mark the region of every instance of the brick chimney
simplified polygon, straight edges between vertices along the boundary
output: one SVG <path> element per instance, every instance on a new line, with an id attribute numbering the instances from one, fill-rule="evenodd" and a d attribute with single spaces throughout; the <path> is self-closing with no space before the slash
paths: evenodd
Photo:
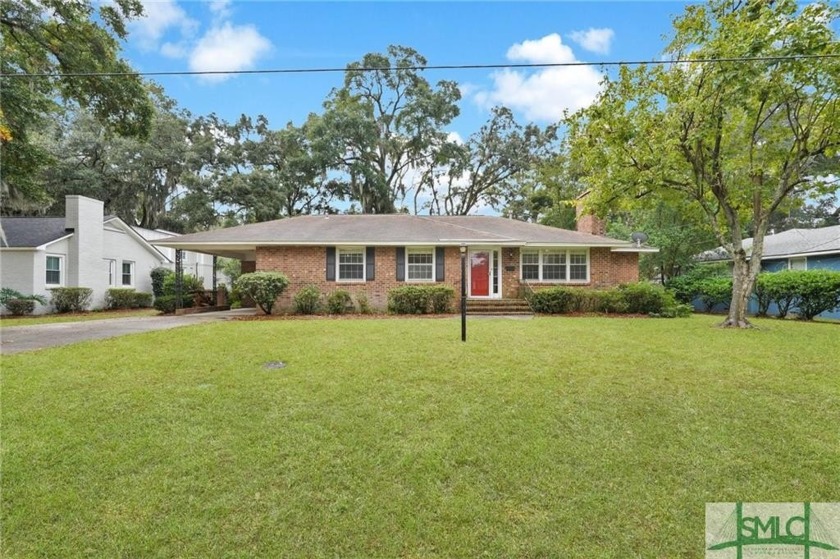
<path id="1" fill-rule="evenodd" d="M 598 217 L 586 212 L 583 207 L 583 199 L 589 194 L 588 191 L 577 198 L 575 207 L 576 211 L 576 231 L 584 233 L 602 236 L 606 234 L 606 222 Z"/>

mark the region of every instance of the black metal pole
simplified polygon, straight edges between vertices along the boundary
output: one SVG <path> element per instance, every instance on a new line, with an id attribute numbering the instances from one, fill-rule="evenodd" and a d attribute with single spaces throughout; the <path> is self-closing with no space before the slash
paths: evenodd
<path id="1" fill-rule="evenodd" d="M 176 249 L 175 254 L 175 284 L 176 298 L 175 305 L 176 311 L 182 308 L 183 267 L 183 251 L 180 249 Z"/>
<path id="2" fill-rule="evenodd" d="M 215 254 L 212 259 L 212 295 L 213 305 L 216 306 L 218 305 L 217 292 L 218 287 L 217 280 L 217 257 Z"/>
<path id="3" fill-rule="evenodd" d="M 461 338 L 462 342 L 466 342 L 466 251 L 462 251 L 461 254 Z"/>

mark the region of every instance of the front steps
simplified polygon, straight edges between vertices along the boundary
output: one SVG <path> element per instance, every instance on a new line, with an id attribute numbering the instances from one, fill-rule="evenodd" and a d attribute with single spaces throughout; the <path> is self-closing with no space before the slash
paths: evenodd
<path id="1" fill-rule="evenodd" d="M 467 299 L 467 315 L 533 315 L 533 313 L 525 300 L 521 299 Z"/>

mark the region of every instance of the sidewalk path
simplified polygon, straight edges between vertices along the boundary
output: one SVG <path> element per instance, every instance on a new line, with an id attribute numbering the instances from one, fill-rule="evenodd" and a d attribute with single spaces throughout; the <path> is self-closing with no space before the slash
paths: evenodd
<path id="1" fill-rule="evenodd" d="M 254 315 L 254 309 L 238 309 L 236 310 L 173 316 L 129 317 L 87 321 L 7 327 L 0 328 L 0 354 L 7 355 L 20 352 L 66 345 L 89 340 L 103 339 L 130 334 L 169 329 L 184 326 L 228 319 L 238 316 Z"/>

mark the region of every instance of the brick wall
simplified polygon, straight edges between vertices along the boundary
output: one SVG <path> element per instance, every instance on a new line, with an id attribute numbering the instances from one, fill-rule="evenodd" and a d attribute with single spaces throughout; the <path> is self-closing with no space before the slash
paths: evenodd
<path id="1" fill-rule="evenodd" d="M 251 273 L 256 271 L 256 261 L 241 261 L 241 273 Z"/>
<path id="2" fill-rule="evenodd" d="M 620 284 L 637 282 L 639 278 L 638 273 L 638 253 L 619 253 L 613 252 L 608 248 L 590 248 L 590 281 L 583 283 L 544 283 L 529 281 L 528 285 L 534 289 L 560 286 L 594 288 L 606 288 L 616 286 Z M 504 297 L 518 297 L 525 283 L 519 281 L 519 249 L 508 249 L 504 249 L 503 264 L 507 266 L 513 265 L 517 271 L 513 272 L 503 271 L 508 276 L 504 278 L 505 290 Z M 508 256 L 508 250 L 512 252 L 512 256 Z"/>
<path id="3" fill-rule="evenodd" d="M 376 267 L 375 280 L 366 282 L 342 282 L 326 280 L 326 247 L 257 247 L 255 262 L 242 262 L 243 273 L 256 270 L 283 272 L 289 279 L 291 283 L 278 302 L 277 309 L 281 311 L 292 310 L 293 295 L 302 287 L 313 284 L 323 293 L 328 294 L 339 289 L 347 290 L 355 296 L 364 293 L 373 309 L 386 309 L 388 291 L 394 288 L 407 285 L 430 285 L 430 282 L 408 282 L 396 280 L 396 247 L 375 247 Z M 638 281 L 638 253 L 613 253 L 607 248 L 591 248 L 590 253 L 590 282 L 583 284 L 540 284 L 529 282 L 532 287 L 563 285 L 600 288 Z M 502 294 L 504 298 L 517 298 L 521 296 L 520 268 L 520 250 L 514 247 L 501 247 L 502 269 Z M 460 253 L 458 247 L 445 247 L 445 280 L 437 283 L 451 286 L 455 291 L 454 309 L 458 308 L 460 300 Z"/>
<path id="4" fill-rule="evenodd" d="M 326 247 L 257 247 L 256 256 L 256 269 L 263 271 L 276 271 L 284 273 L 290 279 L 290 284 L 278 302 L 278 310 L 292 310 L 294 294 L 302 287 L 313 284 L 323 293 L 328 294 L 336 290 L 343 289 L 355 296 L 362 293 L 366 295 L 372 308 L 383 310 L 387 308 L 387 299 L 388 291 L 394 288 L 409 285 L 450 285 L 455 291 L 454 309 L 460 302 L 460 255 L 458 247 L 445 247 L 444 282 L 412 282 L 396 280 L 396 247 L 375 247 L 375 280 L 364 282 L 326 281 Z"/>

